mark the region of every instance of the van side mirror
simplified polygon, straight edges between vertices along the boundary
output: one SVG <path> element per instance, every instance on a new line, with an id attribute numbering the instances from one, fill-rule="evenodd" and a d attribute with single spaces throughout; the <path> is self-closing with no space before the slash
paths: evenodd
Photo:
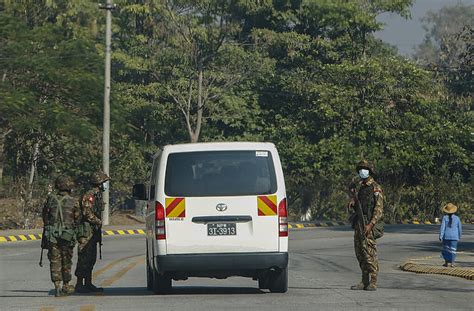
<path id="1" fill-rule="evenodd" d="M 147 200 L 147 193 L 146 188 L 144 184 L 135 184 L 133 187 L 132 195 L 134 199 L 139 200 Z"/>

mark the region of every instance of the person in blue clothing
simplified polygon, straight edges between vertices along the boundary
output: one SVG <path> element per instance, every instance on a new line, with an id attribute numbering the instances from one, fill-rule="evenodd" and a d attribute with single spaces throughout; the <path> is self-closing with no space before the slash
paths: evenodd
<path id="1" fill-rule="evenodd" d="M 446 215 L 443 217 L 440 230 L 439 240 L 442 241 L 443 247 L 442 252 L 442 256 L 446 262 L 442 266 L 449 267 L 447 266 L 453 267 L 456 256 L 457 244 L 461 237 L 462 232 L 462 228 L 460 218 L 455 215 L 457 208 L 454 204 L 450 203 L 444 206 L 442 210 Z"/>

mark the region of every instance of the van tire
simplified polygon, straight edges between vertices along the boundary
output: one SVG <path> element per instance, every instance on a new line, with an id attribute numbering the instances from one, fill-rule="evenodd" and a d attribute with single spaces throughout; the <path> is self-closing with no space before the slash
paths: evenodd
<path id="1" fill-rule="evenodd" d="M 146 263 L 146 272 L 147 286 L 147 290 L 152 290 L 153 286 L 153 274 L 151 268 L 150 270 L 149 261 L 148 249 L 147 248 Z"/>
<path id="2" fill-rule="evenodd" d="M 155 270 L 153 273 L 153 282 L 152 291 L 156 294 L 166 294 L 170 292 L 172 287 L 172 279 L 169 277 L 165 275 L 159 275 Z"/>
<path id="3" fill-rule="evenodd" d="M 268 289 L 268 279 L 266 278 L 262 278 L 258 279 L 258 289 Z"/>
<path id="4" fill-rule="evenodd" d="M 278 271 L 276 271 L 269 276 L 269 278 L 268 283 L 270 292 L 275 293 L 283 293 L 287 292 L 288 288 L 288 267 L 285 268 Z"/>
<path id="5" fill-rule="evenodd" d="M 267 276 L 263 276 L 258 279 L 258 288 L 261 289 L 268 289 L 269 287 L 269 277 Z"/>

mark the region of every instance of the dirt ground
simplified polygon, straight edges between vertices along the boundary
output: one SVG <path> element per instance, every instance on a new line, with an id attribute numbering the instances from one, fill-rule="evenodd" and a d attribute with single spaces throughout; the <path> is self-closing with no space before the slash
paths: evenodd
<path id="1" fill-rule="evenodd" d="M 12 229 L 19 228 L 21 225 L 19 220 L 21 214 L 17 200 L 11 199 L 0 199 L 0 230 L 8 229 Z"/>
<path id="2" fill-rule="evenodd" d="M 21 206 L 17 200 L 8 198 L 0 199 L 0 230 L 15 229 L 22 229 L 24 225 L 23 222 L 22 211 Z M 139 220 L 142 218 L 138 217 L 134 217 L 134 210 L 118 210 L 113 212 L 110 218 L 110 225 L 117 225 L 130 226 L 142 224 Z M 41 228 L 43 224 L 41 218 L 40 212 L 38 211 L 30 216 L 28 229 Z"/>

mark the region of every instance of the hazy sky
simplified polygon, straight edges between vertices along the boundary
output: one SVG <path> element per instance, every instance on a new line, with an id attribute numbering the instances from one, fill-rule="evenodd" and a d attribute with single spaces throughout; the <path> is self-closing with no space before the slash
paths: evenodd
<path id="1" fill-rule="evenodd" d="M 378 19 L 386 24 L 385 29 L 375 34 L 380 39 L 398 47 L 399 52 L 404 55 L 409 56 L 413 54 L 414 48 L 416 46 L 422 42 L 425 34 L 420 19 L 430 10 L 435 12 L 447 5 L 455 5 L 459 3 L 466 5 L 474 5 L 474 0 L 416 0 L 411 10 L 411 19 L 407 20 L 397 15 L 391 14 L 382 14 Z"/>

